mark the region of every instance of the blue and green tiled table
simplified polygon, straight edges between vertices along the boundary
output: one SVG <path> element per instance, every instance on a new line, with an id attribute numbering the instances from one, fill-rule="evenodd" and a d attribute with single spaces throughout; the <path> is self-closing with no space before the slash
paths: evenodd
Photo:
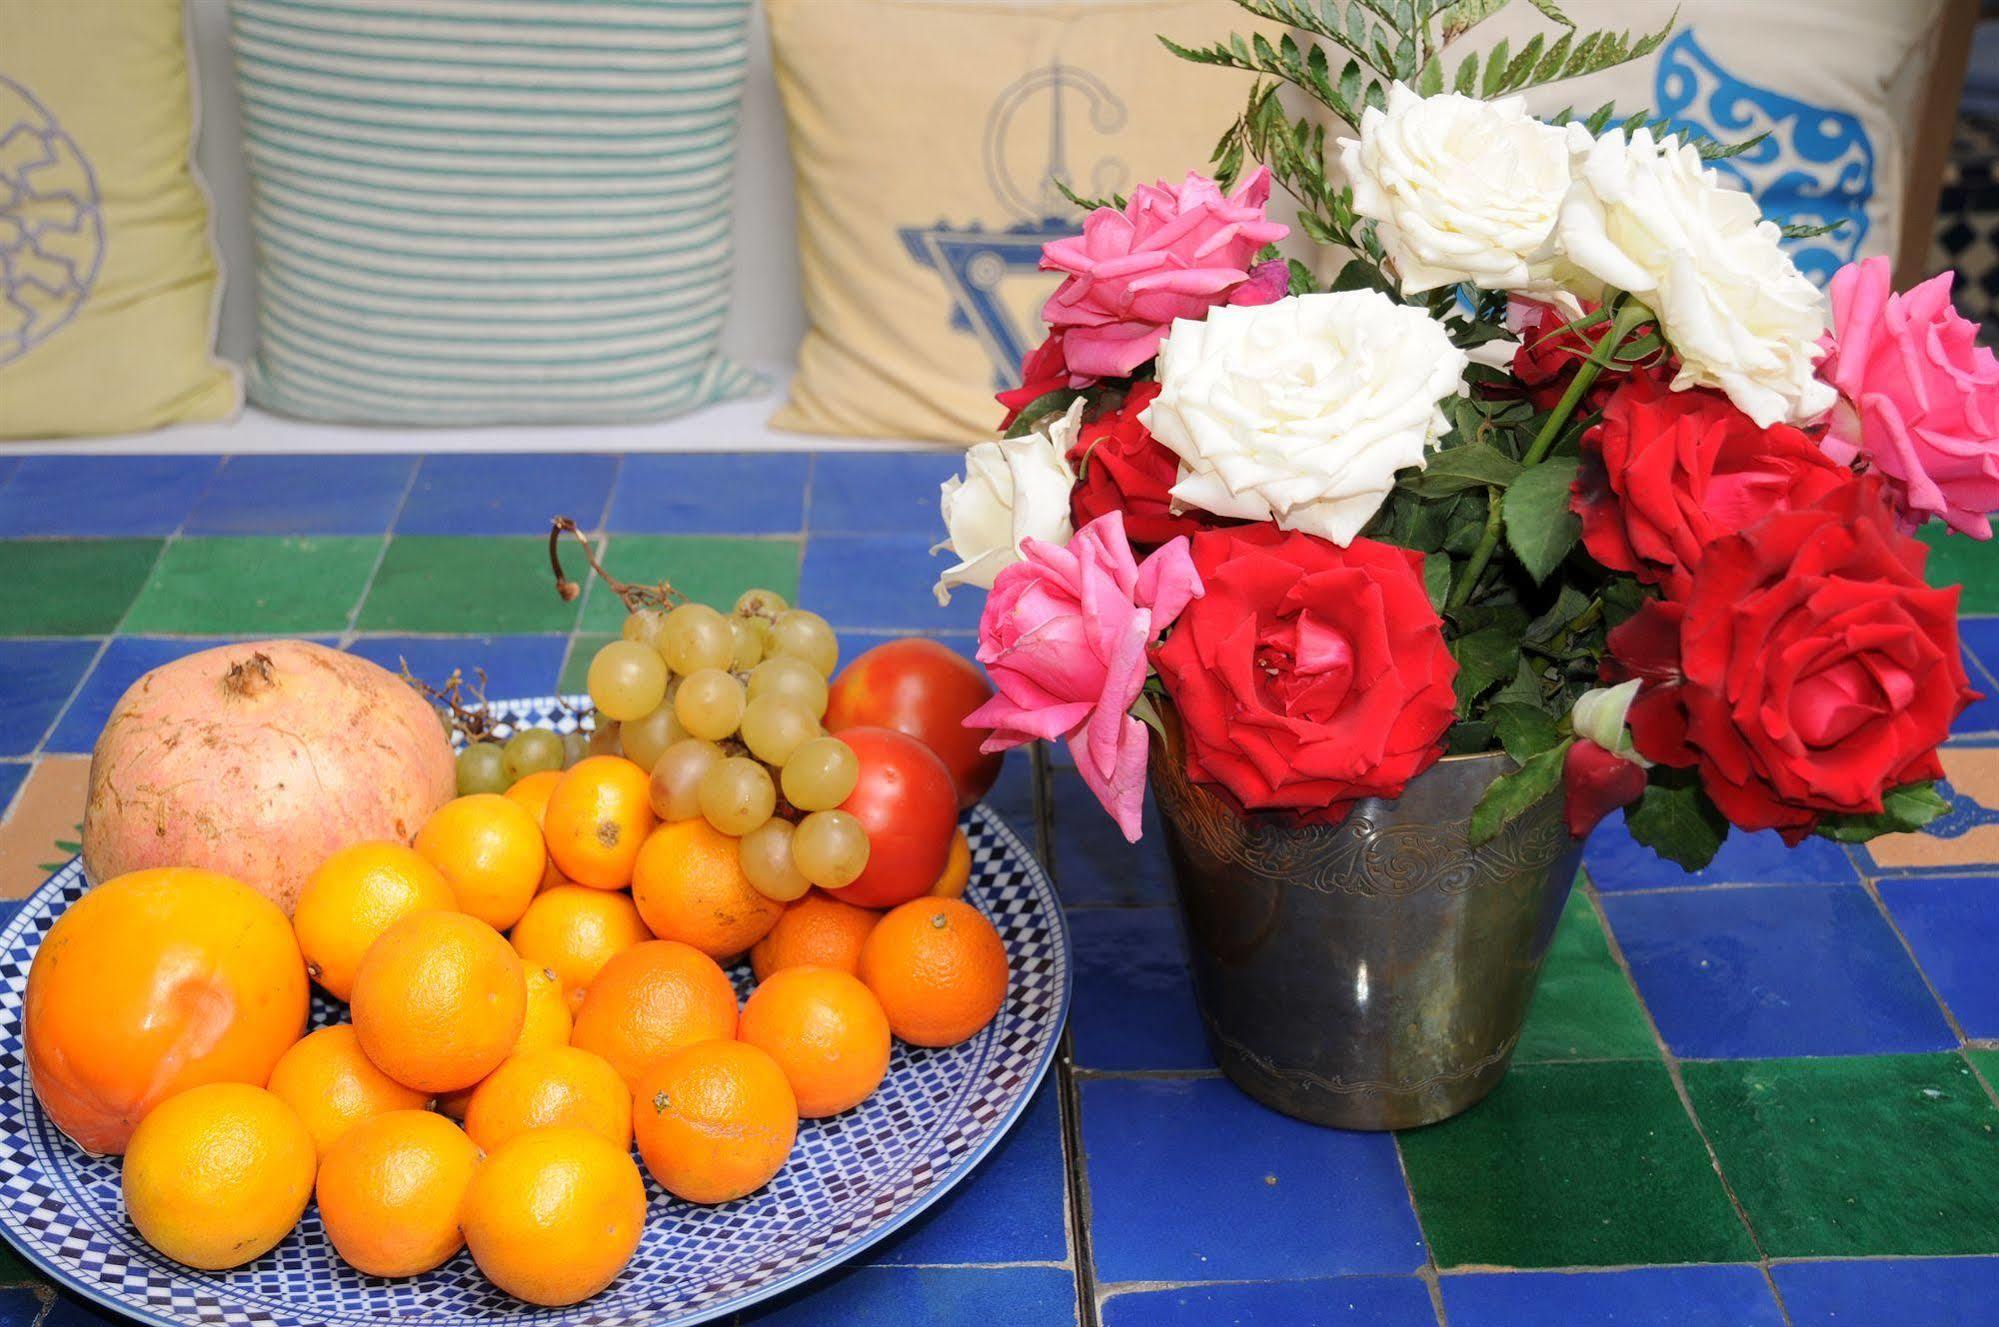
<path id="1" fill-rule="evenodd" d="M 1973 706 L 1945 757 L 1956 809 L 1928 834 L 1851 851 L 1821 842 L 1787 853 L 1765 835 L 1738 840 L 1694 878 L 1648 859 L 1613 821 L 1600 831 L 1557 939 L 1515 1068 L 1491 1099 L 1454 1122 L 1398 1136 L 1336 1133 L 1289 1121 L 1250 1102 L 1216 1074 L 1202 1040 L 1159 842 L 1126 847 L 1057 755 L 1045 847 L 1069 911 L 1077 962 L 1069 1054 L 1004 1146 L 924 1220 L 804 1291 L 744 1317 L 755 1324 L 1017 1324 L 1556 1327 L 1979 1327 L 1999 1320 L 1999 699 Z M 840 627 L 849 654 L 893 634 L 928 632 L 970 652 L 979 596 L 938 609 L 931 597 L 936 488 L 955 456 L 844 453 L 812 455 L 0 458 L 0 895 L 20 899 L 72 851 L 88 752 L 111 703 L 147 667 L 224 639 L 273 634 L 312 636 L 427 677 L 484 666 L 495 695 L 576 689 L 594 643 L 616 629 L 620 605 L 599 587 L 572 605 L 552 593 L 543 542 L 549 515 L 567 513 L 600 538 L 611 570 L 722 600 L 756 583 L 794 595 Z M 1938 540 L 1935 577 L 1966 584 L 1964 637 L 1975 685 L 1998 694 L 1999 611 L 1999 550 Z M 0 1326 L 99 1320 L 0 1255 Z M 1033 822 L 1028 761 L 1013 757 L 993 801 L 1024 830 Z"/>

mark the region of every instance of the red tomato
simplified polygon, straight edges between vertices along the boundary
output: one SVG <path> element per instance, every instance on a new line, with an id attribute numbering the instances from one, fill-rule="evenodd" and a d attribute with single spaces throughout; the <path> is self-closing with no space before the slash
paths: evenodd
<path id="1" fill-rule="evenodd" d="M 959 809 L 970 808 L 992 787 L 1000 772 L 1004 753 L 982 754 L 978 747 L 990 730 L 965 727 L 964 719 L 991 698 L 995 691 L 977 666 L 949 648 L 928 638 L 910 637 L 878 645 L 852 660 L 832 684 L 824 726 L 833 734 L 861 724 L 891 728 L 924 742 L 943 760 L 955 784 Z"/>
<path id="2" fill-rule="evenodd" d="M 871 908 L 888 908 L 925 894 L 943 873 L 957 826 L 956 794 L 948 769 L 926 745 L 902 733 L 880 727 L 855 727 L 838 734 L 854 751 L 860 765 L 857 787 L 840 808 L 856 817 L 869 834 L 869 863 L 854 883 L 830 893 L 848 903 Z"/>

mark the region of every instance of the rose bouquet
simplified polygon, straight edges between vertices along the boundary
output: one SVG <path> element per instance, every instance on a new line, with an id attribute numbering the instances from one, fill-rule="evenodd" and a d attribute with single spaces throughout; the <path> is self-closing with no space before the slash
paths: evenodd
<path id="1" fill-rule="evenodd" d="M 1943 810 L 1936 750 L 1972 692 L 1957 645 L 1956 590 L 1929 587 L 1915 527 L 1932 518 L 1980 539 L 1999 500 L 1999 364 L 1950 305 L 1948 276 L 1896 295 L 1880 257 L 1848 266 L 1820 293 L 1789 260 L 1781 229 L 1707 164 L 1751 145 L 1690 141 L 1638 116 L 1530 117 L 1516 92 L 1645 55 L 1668 34 L 1576 33 L 1458 57 L 1451 45 L 1505 0 L 1238 0 L 1289 31 L 1175 52 L 1260 75 L 1206 176 L 1090 204 L 1080 235 L 1047 244 L 1042 267 L 1063 274 L 996 441 L 976 446 L 941 498 L 954 562 L 937 589 L 987 588 L 978 651 L 1000 694 L 970 721 L 991 730 L 987 750 L 1058 738 L 1128 838 L 1137 837 L 1152 728 L 1177 715 L 1186 775 L 1250 813 L 1336 823 L 1359 798 L 1393 798 L 1444 754 L 1503 750 L 1515 763 L 1470 812 L 1469 839 L 1479 844 L 1565 784 L 1568 828 L 1579 837 L 1621 805 L 1633 835 L 1688 868 L 1706 863 L 1732 827 L 1852 840 L 1918 827 Z M 1289 230 L 1266 212 L 1274 184 L 1292 196 L 1305 237 L 1352 255 L 1328 284 L 1274 248 Z M 1294 119 L 1278 94 L 1286 84 L 1318 105 Z"/>

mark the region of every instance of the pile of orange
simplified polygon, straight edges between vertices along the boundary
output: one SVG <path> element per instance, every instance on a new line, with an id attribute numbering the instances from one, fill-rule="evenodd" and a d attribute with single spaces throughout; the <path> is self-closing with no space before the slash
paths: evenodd
<path id="1" fill-rule="evenodd" d="M 814 890 L 789 905 L 767 899 L 742 874 L 735 842 L 700 819 L 656 824 L 644 771 L 618 756 L 598 756 L 439 808 L 408 845 L 364 842 L 335 855 L 308 881 L 291 919 L 249 887 L 214 873 L 174 869 L 134 872 L 91 891 L 53 926 L 29 974 L 24 1041 L 34 1086 L 55 1124 L 87 1150 L 124 1155 L 125 1198 L 135 1228 L 162 1253 L 194 1267 L 222 1270 L 258 1258 L 283 1239 L 315 1197 L 334 1250 L 364 1274 L 400 1278 L 435 1268 L 463 1246 L 498 1287 L 537 1305 L 573 1304 L 607 1287 L 638 1248 L 647 1202 L 633 1148 L 663 1189 L 691 1203 L 726 1203 L 762 1188 L 788 1160 L 801 1120 L 832 1116 L 864 1102 L 886 1075 L 893 1040 L 943 1047 L 973 1036 L 995 1016 L 1007 992 L 1007 956 L 997 932 L 962 896 L 971 861 L 962 833 L 936 890 L 883 914 Z M 349 1004 L 350 1021 L 304 1035 L 310 981 Z M 741 1008 L 724 964 L 747 958 L 758 985 Z"/>

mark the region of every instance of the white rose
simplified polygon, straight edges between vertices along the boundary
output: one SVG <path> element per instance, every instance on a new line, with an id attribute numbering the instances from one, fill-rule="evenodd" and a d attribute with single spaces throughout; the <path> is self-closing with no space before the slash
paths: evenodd
<path id="1" fill-rule="evenodd" d="M 1658 142 L 1643 128 L 1627 137 L 1616 129 L 1595 139 L 1579 126 L 1570 126 L 1570 144 L 1577 163 L 1576 181 L 1562 206 L 1554 240 L 1567 262 L 1607 286 L 1632 293 L 1653 310 L 1681 364 L 1673 387 L 1718 387 L 1762 428 L 1781 421 L 1805 424 L 1831 408 L 1835 392 L 1813 374 L 1827 320 L 1824 298 L 1780 248 L 1780 227 L 1762 218 L 1755 200 L 1703 166 L 1697 147 L 1673 137 Z"/>
<path id="2" fill-rule="evenodd" d="M 1591 689 L 1578 697 L 1572 708 L 1571 725 L 1576 737 L 1591 741 L 1606 750 L 1644 768 L 1650 768 L 1652 762 L 1637 754 L 1627 724 L 1627 714 L 1640 688 L 1640 679 L 1632 679 L 1611 687 Z"/>
<path id="3" fill-rule="evenodd" d="M 1268 305 L 1217 307 L 1203 321 L 1177 320 L 1158 353 L 1160 393 L 1140 418 L 1157 439 L 1180 457 L 1180 479 L 1170 492 L 1178 502 L 1226 517 L 1266 520 L 1347 545 L 1381 506 L 1401 469 L 1424 466 L 1427 446 L 1448 428 L 1438 402 L 1459 390 L 1468 357 L 1452 343 L 1443 324 L 1418 308 L 1398 304 L 1375 290 L 1293 296 Z"/>
<path id="4" fill-rule="evenodd" d="M 966 584 L 989 590 L 1001 569 L 1020 560 L 1020 543 L 1028 537 L 1060 545 L 1071 537 L 1070 492 L 1077 478 L 1066 457 L 1080 427 L 1084 402 L 1078 399 L 1064 415 L 1021 437 L 978 443 L 966 451 L 966 475 L 946 480 L 941 487 L 941 509 L 949 538 L 932 550 L 950 549 L 960 560 L 941 574 L 934 591 L 939 604 L 949 604 L 950 588 Z"/>
<path id="5" fill-rule="evenodd" d="M 1353 190 L 1354 211 L 1377 222 L 1377 232 L 1406 295 L 1466 281 L 1488 290 L 1551 290 L 1553 266 L 1544 248 L 1571 183 L 1571 164 L 1564 131 L 1530 117 L 1521 97 L 1485 102 L 1454 94 L 1423 98 L 1398 82 L 1389 89 L 1386 110 L 1370 107 L 1363 113 L 1358 138 L 1340 140 L 1341 166 Z"/>

